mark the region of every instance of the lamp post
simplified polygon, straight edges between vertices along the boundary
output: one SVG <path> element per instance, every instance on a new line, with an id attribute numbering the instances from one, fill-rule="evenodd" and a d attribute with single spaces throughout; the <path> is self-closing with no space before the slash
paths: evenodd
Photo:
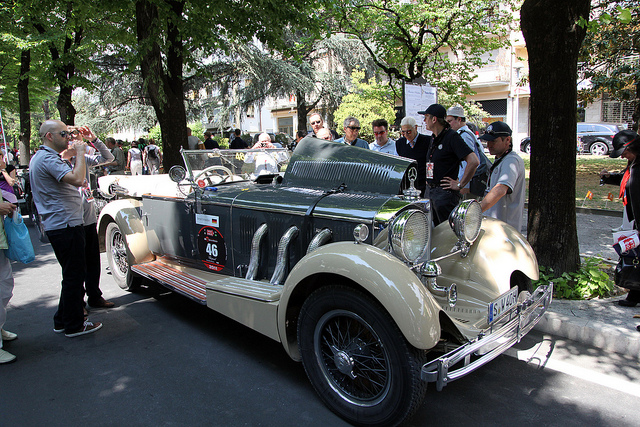
<path id="1" fill-rule="evenodd" d="M 513 90 L 515 94 L 515 102 L 513 118 L 514 118 L 513 129 L 513 133 L 516 139 L 520 138 L 517 136 L 519 127 L 518 125 L 519 115 L 519 97 L 520 89 L 518 84 L 520 77 L 520 71 L 523 67 L 522 65 L 518 65 L 514 67 L 515 73 L 515 87 Z"/>

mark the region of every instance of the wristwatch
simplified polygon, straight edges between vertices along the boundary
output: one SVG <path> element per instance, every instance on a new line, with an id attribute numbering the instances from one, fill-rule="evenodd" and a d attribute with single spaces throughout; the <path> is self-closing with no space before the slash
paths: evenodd
<path id="1" fill-rule="evenodd" d="M 458 181 L 457 184 L 458 190 L 461 189 L 461 182 Z"/>

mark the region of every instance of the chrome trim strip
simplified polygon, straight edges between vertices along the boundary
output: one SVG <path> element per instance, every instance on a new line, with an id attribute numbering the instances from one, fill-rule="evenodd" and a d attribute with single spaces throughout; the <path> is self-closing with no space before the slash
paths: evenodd
<path id="1" fill-rule="evenodd" d="M 313 238 L 308 246 L 307 253 L 308 254 L 317 249 L 321 246 L 325 244 L 331 239 L 332 235 L 332 231 L 328 228 L 324 228 L 317 233 Z"/>
<path id="2" fill-rule="evenodd" d="M 551 282 L 548 286 L 541 286 L 526 300 L 514 307 L 508 316 L 514 316 L 498 330 L 494 332 L 488 329 L 489 335 L 481 334 L 475 339 L 442 356 L 423 365 L 421 371 L 421 379 L 428 382 L 435 382 L 437 390 L 441 391 L 447 384 L 468 374 L 494 359 L 523 338 L 538 322 L 547 310 L 552 299 L 553 286 Z M 485 347 L 496 346 L 469 364 L 468 357 Z M 463 362 L 464 366 L 454 370 L 449 370 L 459 362 Z"/>
<path id="3" fill-rule="evenodd" d="M 250 260 L 249 264 L 245 278 L 249 280 L 255 280 L 255 276 L 257 273 L 260 260 L 259 251 L 261 242 L 268 229 L 267 224 L 263 223 L 256 231 L 252 239 L 251 249 L 250 256 Z"/>
<path id="4" fill-rule="evenodd" d="M 278 245 L 278 251 L 276 264 L 274 272 L 270 281 L 271 285 L 280 285 L 286 276 L 286 267 L 288 259 L 288 251 L 291 241 L 298 235 L 299 231 L 298 227 L 292 225 L 283 235 Z"/>

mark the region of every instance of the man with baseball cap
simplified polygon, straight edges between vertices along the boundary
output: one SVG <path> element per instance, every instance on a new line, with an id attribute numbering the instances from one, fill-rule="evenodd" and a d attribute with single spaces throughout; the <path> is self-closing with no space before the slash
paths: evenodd
<path id="1" fill-rule="evenodd" d="M 485 164 L 483 163 L 484 157 L 483 149 L 478 142 L 475 135 L 466 124 L 465 112 L 462 106 L 456 105 L 447 109 L 447 113 L 446 120 L 449 124 L 452 130 L 456 131 L 470 148 L 474 151 L 480 162 L 478 167 L 474 176 L 480 176 L 480 174 L 486 174 L 487 168 Z M 485 194 L 476 194 L 470 195 L 471 190 L 468 182 L 461 190 L 461 194 L 466 195 L 465 198 L 474 197 L 483 197 Z M 464 173 L 466 166 L 466 162 L 462 161 L 460 165 L 458 177 L 460 181 Z"/>
<path id="2" fill-rule="evenodd" d="M 417 112 L 424 115 L 424 121 L 428 130 L 434 134 L 434 139 L 427 153 L 426 177 L 428 187 L 430 187 L 429 196 L 434 207 L 434 224 L 436 225 L 447 220 L 450 213 L 460 201 L 460 191 L 472 178 L 479 164 L 479 159 L 458 133 L 451 129 L 446 120 L 446 110 L 441 104 L 432 104 L 426 110 Z M 462 178 L 458 180 L 459 165 L 462 160 L 467 162 Z"/>
<path id="3" fill-rule="evenodd" d="M 505 122 L 497 121 L 488 125 L 485 134 L 479 138 L 486 141 L 490 154 L 495 155 L 495 160 L 490 170 L 490 178 L 487 187 L 488 191 L 481 203 L 482 210 L 487 216 L 499 219 L 514 227 L 517 231 L 521 233 L 525 196 L 525 170 L 524 163 L 521 157 L 513 151 L 512 132 L 509 126 Z"/>

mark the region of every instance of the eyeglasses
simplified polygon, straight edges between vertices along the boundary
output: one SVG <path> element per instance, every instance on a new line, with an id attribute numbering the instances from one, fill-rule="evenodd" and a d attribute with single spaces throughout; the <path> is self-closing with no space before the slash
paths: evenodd
<path id="1" fill-rule="evenodd" d="M 411 129 L 407 130 L 401 130 L 401 134 L 410 134 L 414 131 Z"/>
<path id="2" fill-rule="evenodd" d="M 314 121 L 309 123 L 312 125 L 320 124 L 323 122 L 319 121 Z"/>
<path id="3" fill-rule="evenodd" d="M 64 138 L 68 137 L 75 136 L 79 135 L 79 132 L 76 130 L 72 130 L 70 131 L 60 131 L 59 134 Z"/>
<path id="4" fill-rule="evenodd" d="M 377 135 L 382 135 L 387 132 L 386 131 L 385 129 L 384 131 L 380 131 L 376 132 L 377 131 L 372 132 L 375 134 L 373 135 L 379 136 Z"/>
<path id="5" fill-rule="evenodd" d="M 358 131 L 362 128 L 358 126 L 348 126 L 346 127 L 352 130 Z"/>

